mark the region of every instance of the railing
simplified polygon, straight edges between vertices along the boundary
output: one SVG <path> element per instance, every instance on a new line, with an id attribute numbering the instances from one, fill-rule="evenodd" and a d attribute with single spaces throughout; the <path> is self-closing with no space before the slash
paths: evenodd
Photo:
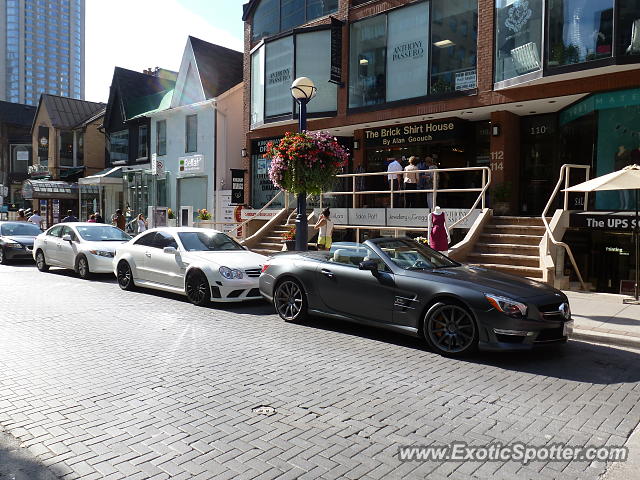
<path id="1" fill-rule="evenodd" d="M 483 210 L 486 206 L 486 192 L 491 183 L 491 169 L 488 167 L 463 167 L 457 168 L 418 170 L 411 171 L 411 175 L 424 173 L 433 175 L 433 188 L 429 189 L 403 190 L 394 190 L 395 181 L 390 183 L 390 189 L 386 190 L 357 190 L 357 179 L 365 177 L 387 176 L 393 174 L 397 175 L 399 180 L 403 178 L 404 172 L 382 172 L 366 173 L 344 174 L 336 175 L 337 178 L 352 178 L 352 191 L 341 191 L 323 192 L 320 197 L 320 205 L 322 209 L 323 196 L 328 195 L 336 196 L 345 195 L 350 195 L 352 198 L 352 208 L 356 207 L 358 195 L 385 194 L 389 194 L 390 198 L 390 207 L 394 209 L 394 196 L 400 193 L 405 194 L 418 194 L 425 193 L 432 195 L 432 206 L 435 207 L 438 193 L 460 193 L 479 192 L 478 196 L 466 215 L 465 215 L 449 226 L 450 229 L 462 222 L 470 216 L 480 202 Z M 478 188 L 448 189 L 438 189 L 438 175 L 441 173 L 450 173 L 471 172 L 482 172 L 482 187 Z"/>
<path id="2" fill-rule="evenodd" d="M 572 168 L 585 170 L 586 180 L 589 180 L 590 166 L 586 165 L 572 164 L 564 164 L 561 168 L 559 178 L 555 188 L 548 201 L 544 209 L 541 217 L 545 226 L 546 232 L 549 238 L 554 245 L 564 248 L 568 255 L 581 285 L 582 289 L 586 291 L 586 287 L 570 247 L 566 243 L 556 240 L 551 230 L 547 220 L 547 214 L 560 188 L 564 181 L 564 189 L 569 188 L 570 172 Z M 569 192 L 564 191 L 563 211 L 568 209 Z M 584 203 L 583 208 L 586 212 L 588 201 L 588 192 L 584 192 Z"/>
<path id="3" fill-rule="evenodd" d="M 288 208 L 289 201 L 288 196 L 283 190 L 281 190 L 273 197 L 261 208 L 256 213 L 253 217 L 248 218 L 244 221 L 235 226 L 232 231 L 236 233 L 229 232 L 233 237 L 239 238 L 238 231 L 242 231 L 241 228 L 247 224 L 262 213 L 268 207 L 279 197 L 285 193 L 285 209 Z M 230 224 L 235 222 L 217 222 L 215 223 Z"/>

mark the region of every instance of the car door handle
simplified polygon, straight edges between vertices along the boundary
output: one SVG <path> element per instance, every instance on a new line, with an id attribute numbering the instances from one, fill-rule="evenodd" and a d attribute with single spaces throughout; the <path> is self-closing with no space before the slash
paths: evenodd
<path id="1" fill-rule="evenodd" d="M 150 258 L 151 257 L 151 253 L 149 252 L 145 252 L 145 256 Z"/>
<path id="2" fill-rule="evenodd" d="M 334 274 L 329 270 L 325 269 L 321 269 L 320 273 L 324 275 L 329 278 L 334 278 Z"/>

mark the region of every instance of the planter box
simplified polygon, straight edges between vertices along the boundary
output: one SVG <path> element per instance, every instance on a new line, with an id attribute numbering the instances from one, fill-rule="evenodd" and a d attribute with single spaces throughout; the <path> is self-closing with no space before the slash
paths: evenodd
<path id="1" fill-rule="evenodd" d="M 213 220 L 202 220 L 195 222 L 195 226 L 199 228 L 207 228 L 214 229 L 215 227 Z"/>
<path id="2" fill-rule="evenodd" d="M 287 241 L 283 241 L 284 246 L 285 246 L 284 250 L 287 251 L 294 251 L 295 249 L 295 244 L 296 244 L 295 240 L 285 240 Z"/>

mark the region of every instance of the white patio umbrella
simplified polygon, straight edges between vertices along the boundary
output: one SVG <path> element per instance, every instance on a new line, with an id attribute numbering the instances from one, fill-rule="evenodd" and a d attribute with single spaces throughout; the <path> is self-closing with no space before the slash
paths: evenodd
<path id="1" fill-rule="evenodd" d="M 567 192 L 587 192 L 617 190 L 635 190 L 635 225 L 634 229 L 635 247 L 635 303 L 639 302 L 639 260 L 640 255 L 639 230 L 639 207 L 638 203 L 640 188 L 640 165 L 629 165 L 620 170 L 584 182 L 563 190 Z"/>

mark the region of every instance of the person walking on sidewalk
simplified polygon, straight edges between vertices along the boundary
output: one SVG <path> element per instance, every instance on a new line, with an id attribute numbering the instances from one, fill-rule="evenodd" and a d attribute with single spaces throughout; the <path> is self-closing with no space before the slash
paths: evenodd
<path id="1" fill-rule="evenodd" d="M 122 209 L 117 209 L 115 214 L 113 215 L 112 220 L 112 224 L 116 226 L 123 231 L 125 231 L 126 225 L 126 220 L 124 215 L 123 214 Z"/>
<path id="2" fill-rule="evenodd" d="M 332 242 L 333 221 L 330 218 L 330 209 L 326 208 L 322 213 L 314 226 L 315 230 L 319 230 L 319 233 L 317 245 L 319 250 L 327 250 L 331 248 Z"/>

